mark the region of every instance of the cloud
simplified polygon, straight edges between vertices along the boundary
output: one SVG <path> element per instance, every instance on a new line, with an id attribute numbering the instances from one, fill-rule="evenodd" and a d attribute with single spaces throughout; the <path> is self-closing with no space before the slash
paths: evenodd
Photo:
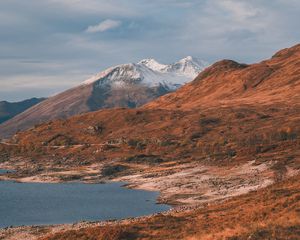
<path id="1" fill-rule="evenodd" d="M 82 81 L 87 77 L 111 66 L 123 63 L 136 62 L 142 58 L 153 57 L 162 62 L 172 62 L 187 55 L 192 55 L 208 61 L 212 63 L 223 58 L 228 58 L 247 63 L 259 61 L 268 57 L 281 48 L 288 47 L 300 41 L 300 31 L 296 31 L 300 19 L 300 0 L 294 0 L 184 0 L 68 0 L 45 0 L 41 1 L 31 0 L 22 1 L 18 0 L 0 0 L 0 100 L 22 98 L 40 95 L 45 96 L 74 86 Z M 91 34 L 99 32 L 103 34 Z"/>
<path id="2" fill-rule="evenodd" d="M 260 12 L 259 9 L 249 4 L 249 2 L 233 0 L 221 0 L 216 3 L 217 4 L 226 11 L 230 12 L 234 18 L 238 21 L 245 21 L 250 19 L 251 18 L 258 16 L 259 12 Z"/>
<path id="3" fill-rule="evenodd" d="M 105 20 L 96 25 L 90 26 L 86 29 L 86 32 L 90 33 L 105 32 L 105 31 L 117 28 L 120 26 L 121 26 L 122 22 L 120 21 L 108 19 L 106 20 Z"/>

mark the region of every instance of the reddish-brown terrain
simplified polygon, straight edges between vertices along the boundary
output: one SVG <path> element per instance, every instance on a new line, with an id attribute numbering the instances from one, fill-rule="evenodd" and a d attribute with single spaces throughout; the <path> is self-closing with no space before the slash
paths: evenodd
<path id="1" fill-rule="evenodd" d="M 197 210 L 161 215 L 134 222 L 115 224 L 103 227 L 86 227 L 53 234 L 45 239 L 224 239 L 231 237 L 230 239 L 299 239 L 300 220 L 299 203 L 300 140 L 300 44 L 291 48 L 282 50 L 270 59 L 257 64 L 247 65 L 225 60 L 216 63 L 201 73 L 193 82 L 138 109 L 110 109 L 77 116 L 64 120 L 53 121 L 19 133 L 10 140 L 0 146 L 3 162 L 0 166 L 19 170 L 8 177 L 22 181 L 58 181 L 79 180 L 95 182 L 108 179 L 128 181 L 131 187 L 162 191 L 159 201 L 177 205 L 197 205 Z"/>
<path id="2" fill-rule="evenodd" d="M 144 59 L 138 63 L 122 64 L 107 69 L 95 75 L 78 86 L 74 87 L 56 95 L 50 97 L 41 104 L 34 106 L 19 114 L 10 120 L 0 125 L 0 138 L 9 138 L 17 132 L 26 130 L 36 125 L 58 119 L 66 119 L 73 116 L 103 109 L 120 107 L 135 108 L 143 105 L 167 93 L 174 91 L 185 82 L 192 81 L 194 77 L 206 67 L 206 63 L 190 56 L 180 60 L 176 63 L 167 65 L 158 63 L 153 59 Z M 0 104 L 0 122 L 1 120 L 1 102 Z"/>
<path id="3" fill-rule="evenodd" d="M 255 64 L 250 65 L 242 64 L 229 60 L 223 60 L 216 63 L 198 76 L 192 83 L 186 85 L 175 93 L 164 96 L 148 104 L 145 108 L 152 109 L 157 108 L 172 109 L 176 108 L 185 110 L 198 108 L 209 107 L 238 106 L 244 104 L 251 104 L 255 106 L 260 105 L 270 105 L 278 103 L 292 104 L 294 103 L 298 105 L 300 102 L 300 86 L 299 82 L 300 70 L 300 44 L 291 48 L 282 50 L 276 53 L 271 59 Z"/>

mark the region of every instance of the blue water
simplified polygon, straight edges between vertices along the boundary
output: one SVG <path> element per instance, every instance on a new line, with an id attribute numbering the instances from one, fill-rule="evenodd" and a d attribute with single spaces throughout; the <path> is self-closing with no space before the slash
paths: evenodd
<path id="1" fill-rule="evenodd" d="M 11 170 L 0 169 L 0 175 L 3 174 L 14 172 Z"/>
<path id="2" fill-rule="evenodd" d="M 91 221 L 126 218 L 146 215 L 163 211 L 170 209 L 169 206 L 154 203 L 159 193 L 122 188 L 122 183 L 93 184 L 73 183 L 61 183 L 57 184 L 37 183 L 17 183 L 9 181 L 0 181 L 0 227 L 28 225 L 60 224 L 65 223 L 70 223 L 84 220 Z"/>

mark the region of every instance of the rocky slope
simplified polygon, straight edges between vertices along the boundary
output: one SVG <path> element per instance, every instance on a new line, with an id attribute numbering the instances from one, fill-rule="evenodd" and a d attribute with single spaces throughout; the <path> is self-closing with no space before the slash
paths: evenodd
<path id="1" fill-rule="evenodd" d="M 29 109 L 25 112 L 17 116 L 4 124 L 0 125 L 0 137 L 6 137 L 10 136 L 19 130 L 23 130 L 31 127 L 37 124 L 55 119 L 63 119 L 74 115 L 98 110 L 103 108 L 126 107 L 132 108 L 140 106 L 160 96 L 175 90 L 184 84 L 194 79 L 207 65 L 204 61 L 191 57 L 187 57 L 174 64 L 167 65 L 161 64 L 152 59 L 145 59 L 137 63 L 124 64 L 109 68 L 104 71 L 97 74 L 76 87 L 49 98 L 42 103 Z"/>
<path id="2" fill-rule="evenodd" d="M 18 102 L 13 102 L 1 101 L 0 104 L 0 124 L 10 119 L 31 107 L 45 100 L 45 98 L 33 98 Z"/>

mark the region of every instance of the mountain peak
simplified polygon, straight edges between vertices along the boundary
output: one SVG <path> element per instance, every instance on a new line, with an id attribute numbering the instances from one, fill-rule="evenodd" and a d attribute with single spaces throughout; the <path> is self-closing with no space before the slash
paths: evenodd
<path id="1" fill-rule="evenodd" d="M 152 58 L 146 58 L 148 59 L 144 59 L 138 62 L 138 64 L 143 65 L 155 71 L 161 71 L 165 68 L 166 68 L 167 65 L 159 63 L 159 62 Z"/>
<path id="2" fill-rule="evenodd" d="M 188 56 L 184 58 L 173 64 L 162 64 L 157 61 L 153 58 L 147 58 L 142 60 L 137 63 L 123 64 L 109 68 L 95 75 L 82 83 L 85 85 L 94 84 L 100 85 L 107 84 L 112 85 L 116 87 L 125 86 L 134 82 L 136 83 L 139 82 L 144 85 L 155 87 L 162 85 L 166 86 L 170 89 L 175 90 L 180 86 L 188 82 L 193 80 L 208 64 L 205 62 L 191 56 Z"/>
<path id="3" fill-rule="evenodd" d="M 190 61 L 194 61 L 194 57 L 190 56 L 187 56 L 179 60 L 179 62 L 185 62 Z"/>
<path id="4" fill-rule="evenodd" d="M 173 64 L 168 66 L 168 72 L 174 72 L 178 74 L 187 76 L 192 79 L 193 79 L 203 70 L 208 66 L 208 63 L 204 61 L 197 58 L 191 56 L 187 56 L 187 57 L 181 59 L 177 62 Z"/>
<path id="5" fill-rule="evenodd" d="M 155 63 L 159 63 L 153 58 L 145 58 L 147 59 L 143 59 L 138 62 L 138 64 L 146 64 L 154 62 Z"/>
<path id="6" fill-rule="evenodd" d="M 190 63 L 203 67 L 207 67 L 209 65 L 208 62 L 202 60 L 196 57 L 190 56 L 186 56 L 188 57 L 185 57 L 178 61 L 178 62 L 183 63 Z"/>

